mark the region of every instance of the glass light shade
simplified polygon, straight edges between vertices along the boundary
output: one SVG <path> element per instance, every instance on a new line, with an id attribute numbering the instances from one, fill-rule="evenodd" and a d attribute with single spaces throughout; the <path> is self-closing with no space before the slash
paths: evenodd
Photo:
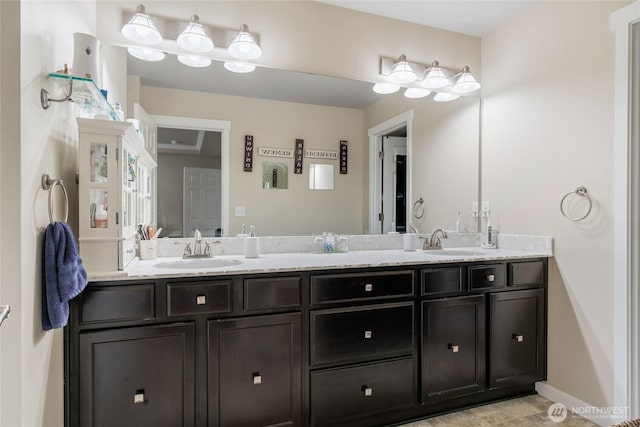
<path id="1" fill-rule="evenodd" d="M 429 68 L 425 77 L 421 84 L 424 88 L 432 90 L 440 89 L 446 87 L 450 85 L 450 81 L 443 69 L 439 67 L 438 61 L 434 61 L 431 67 Z"/>
<path id="2" fill-rule="evenodd" d="M 245 60 L 252 60 L 260 57 L 262 53 L 261 49 L 250 33 L 247 25 L 243 24 L 240 31 L 229 46 L 228 49 L 229 54 L 235 58 Z"/>
<path id="3" fill-rule="evenodd" d="M 462 72 L 456 81 L 452 89 L 455 93 L 469 93 L 478 90 L 481 86 L 470 72 L 468 67 L 466 65 L 462 71 Z"/>
<path id="4" fill-rule="evenodd" d="M 214 48 L 214 44 L 210 37 L 208 36 L 205 28 L 200 24 L 198 15 L 193 15 L 190 22 L 182 33 L 178 37 L 176 41 L 180 47 L 186 50 L 197 53 L 202 53 L 210 51 Z"/>
<path id="5" fill-rule="evenodd" d="M 165 57 L 165 53 L 157 49 L 145 47 L 129 47 L 127 50 L 130 55 L 136 58 L 147 61 L 155 62 L 163 60 Z"/>
<path id="6" fill-rule="evenodd" d="M 153 23 L 153 21 L 146 11 L 144 5 L 138 5 L 136 13 L 127 24 L 123 25 L 121 30 L 121 34 L 128 39 L 140 44 L 148 45 L 160 43 L 163 40 L 161 35 Z"/>
<path id="7" fill-rule="evenodd" d="M 446 92 L 439 92 L 433 97 L 434 101 L 439 102 L 447 102 L 455 100 L 459 98 L 460 96 L 459 94 L 455 94 Z"/>
<path id="8" fill-rule="evenodd" d="M 415 81 L 417 77 L 410 64 L 406 60 L 406 55 L 401 55 L 398 62 L 394 64 L 392 71 L 388 77 L 393 83 L 402 84 L 409 83 Z"/>
<path id="9" fill-rule="evenodd" d="M 427 96 L 431 94 L 430 90 L 423 88 L 419 88 L 413 87 L 411 88 L 407 88 L 404 93 L 404 96 L 408 98 L 422 98 Z"/>
<path id="10" fill-rule="evenodd" d="M 376 83 L 373 87 L 373 91 L 380 94 L 389 94 L 397 92 L 400 88 L 399 86 L 394 84 L 388 83 Z"/>
<path id="11" fill-rule="evenodd" d="M 178 61 L 185 65 L 192 67 L 201 68 L 206 67 L 210 65 L 212 61 L 211 59 L 197 56 L 193 55 L 178 55 Z"/>
<path id="12" fill-rule="evenodd" d="M 224 68 L 229 71 L 236 73 L 249 73 L 254 71 L 256 67 L 254 64 L 247 63 L 243 62 L 233 61 L 225 61 Z"/>

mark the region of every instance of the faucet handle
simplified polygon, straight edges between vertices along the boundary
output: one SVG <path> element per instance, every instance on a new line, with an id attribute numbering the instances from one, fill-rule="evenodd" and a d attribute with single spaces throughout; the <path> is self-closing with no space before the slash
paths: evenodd
<path id="1" fill-rule="evenodd" d="M 190 242 L 186 242 L 185 244 L 185 248 L 183 254 L 183 256 L 188 255 L 192 255 L 191 243 Z"/>
<path id="2" fill-rule="evenodd" d="M 210 244 L 210 242 L 205 241 L 205 246 L 203 254 L 204 255 L 207 257 L 212 257 L 211 249 Z"/>

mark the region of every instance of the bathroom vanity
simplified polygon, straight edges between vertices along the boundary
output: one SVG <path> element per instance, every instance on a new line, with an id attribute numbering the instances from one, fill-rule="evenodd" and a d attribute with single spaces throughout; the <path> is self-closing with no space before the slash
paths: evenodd
<path id="1" fill-rule="evenodd" d="M 494 256 L 431 256 L 422 252 L 380 251 L 300 257 L 275 254 L 212 271 L 167 271 L 146 267 L 128 279 L 94 281 L 72 302 L 69 326 L 65 328 L 66 416 L 68 426 L 306 426 L 384 426 L 501 398 L 534 392 L 534 383 L 546 377 L 546 333 L 547 257 L 533 253 L 497 250 Z M 365 262 L 352 263 L 359 255 Z"/>

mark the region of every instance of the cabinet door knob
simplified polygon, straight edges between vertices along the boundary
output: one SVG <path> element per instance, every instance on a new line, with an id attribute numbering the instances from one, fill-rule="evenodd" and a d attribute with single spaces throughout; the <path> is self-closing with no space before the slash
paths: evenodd
<path id="1" fill-rule="evenodd" d="M 368 283 L 366 284 L 365 285 L 365 292 L 372 292 L 373 290 L 373 284 L 369 283 Z"/>
<path id="2" fill-rule="evenodd" d="M 371 397 L 372 395 L 372 388 L 367 386 L 368 385 L 364 385 L 363 387 L 362 385 L 362 391 L 364 396 L 367 397 Z"/>
<path id="3" fill-rule="evenodd" d="M 494 282 L 495 280 L 495 276 L 494 274 L 491 274 L 487 275 L 487 281 L 490 282 Z"/>
<path id="4" fill-rule="evenodd" d="M 371 339 L 372 337 L 372 331 L 368 330 L 367 329 L 364 333 L 364 338 L 367 339 Z"/>
<path id="5" fill-rule="evenodd" d="M 134 396 L 134 404 L 144 403 L 145 399 L 144 393 L 144 389 L 140 389 L 142 390 L 136 390 L 136 392 Z"/>
<path id="6" fill-rule="evenodd" d="M 253 375 L 253 383 L 254 385 L 258 385 L 262 383 L 262 378 L 259 372 L 254 372 Z"/>
<path id="7" fill-rule="evenodd" d="M 448 349 L 449 349 L 454 353 L 460 352 L 459 351 L 459 346 L 451 343 L 448 344 Z"/>
<path id="8" fill-rule="evenodd" d="M 524 340 L 524 336 L 522 335 L 517 334 L 513 334 L 512 337 L 512 339 L 516 340 L 516 342 L 523 342 Z"/>
<path id="9" fill-rule="evenodd" d="M 196 297 L 196 301 L 197 305 L 205 305 L 206 303 L 206 296 L 204 295 L 199 295 Z"/>

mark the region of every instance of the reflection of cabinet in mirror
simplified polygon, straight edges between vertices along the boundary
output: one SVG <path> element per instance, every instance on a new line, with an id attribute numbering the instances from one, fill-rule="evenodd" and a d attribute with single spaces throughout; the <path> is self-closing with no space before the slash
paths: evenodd
<path id="1" fill-rule="evenodd" d="M 79 148 L 79 239 L 80 255 L 87 270 L 92 273 L 111 272 L 124 269 L 135 256 L 136 225 L 142 223 L 151 223 L 154 201 L 152 196 L 155 162 L 151 156 L 145 149 L 144 140 L 131 123 L 77 118 L 80 137 Z"/>

